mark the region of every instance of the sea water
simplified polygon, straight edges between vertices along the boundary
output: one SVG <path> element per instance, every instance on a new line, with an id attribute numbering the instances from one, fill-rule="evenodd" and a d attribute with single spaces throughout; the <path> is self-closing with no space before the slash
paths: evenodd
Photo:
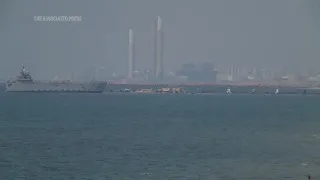
<path id="1" fill-rule="evenodd" d="M 316 96 L 290 95 L 225 95 L 147 94 L 79 94 L 21 93 L 0 93 L 0 179 L 24 179 L 37 180 L 52 179 L 56 180 L 83 179 L 100 180 L 104 179 L 129 180 L 176 180 L 196 179 L 207 180 L 219 179 L 226 180 L 236 179 L 243 180 L 285 179 L 306 179 L 309 172 L 313 178 L 320 178 L 320 97 Z"/>

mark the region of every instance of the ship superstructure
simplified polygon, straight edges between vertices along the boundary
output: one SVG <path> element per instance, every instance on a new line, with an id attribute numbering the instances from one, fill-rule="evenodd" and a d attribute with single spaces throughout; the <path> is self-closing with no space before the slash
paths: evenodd
<path id="1" fill-rule="evenodd" d="M 8 92 L 73 92 L 94 93 L 99 93 L 103 92 L 105 84 L 106 83 L 96 83 L 98 82 L 90 83 L 81 83 L 69 81 L 57 81 L 53 82 L 47 81 L 49 82 L 41 81 L 34 81 L 29 71 L 23 66 L 20 72 L 20 75 L 15 78 L 10 78 L 6 83 L 6 87 L 5 91 Z"/>

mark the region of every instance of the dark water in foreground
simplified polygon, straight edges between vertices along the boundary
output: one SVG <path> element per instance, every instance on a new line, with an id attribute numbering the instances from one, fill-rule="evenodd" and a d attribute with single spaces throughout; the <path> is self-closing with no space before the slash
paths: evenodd
<path id="1" fill-rule="evenodd" d="M 306 175 L 310 172 L 314 179 L 320 179 L 320 96 L 286 95 L 274 96 L 252 95 L 181 95 L 101 94 L 23 94 L 0 93 L 0 179 L 24 179 L 37 180 L 52 179 L 57 180 L 82 179 L 103 180 L 101 179 L 134 180 L 198 179 L 209 180 L 218 179 L 229 180 L 233 179 L 250 180 L 277 179 L 307 179 Z"/>

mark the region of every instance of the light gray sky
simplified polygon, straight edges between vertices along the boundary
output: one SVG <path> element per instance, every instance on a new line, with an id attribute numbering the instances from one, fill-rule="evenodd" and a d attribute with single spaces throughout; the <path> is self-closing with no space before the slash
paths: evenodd
<path id="1" fill-rule="evenodd" d="M 57 75 L 66 76 L 73 72 L 79 71 L 86 67 L 101 65 L 106 67 L 110 73 L 115 72 L 126 74 L 127 69 L 128 29 L 133 28 L 135 38 L 136 67 L 140 69 L 153 68 L 153 24 L 157 15 L 161 16 L 164 24 L 164 64 L 166 73 L 179 68 L 183 63 L 196 62 L 212 62 L 218 65 L 233 63 L 246 65 L 251 64 L 255 66 L 282 67 L 287 63 L 289 67 L 320 67 L 320 1 L 316 0 L 89 0 L 1 0 L 0 8 L 0 77 L 13 76 L 17 74 L 22 64 L 25 64 L 35 77 L 43 79 L 51 78 Z M 82 16 L 82 22 L 34 22 L 34 16 Z"/>

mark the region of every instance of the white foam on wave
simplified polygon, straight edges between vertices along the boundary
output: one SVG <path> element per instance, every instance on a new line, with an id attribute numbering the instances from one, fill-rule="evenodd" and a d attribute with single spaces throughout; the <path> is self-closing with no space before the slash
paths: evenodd
<path id="1" fill-rule="evenodd" d="M 320 139 L 320 136 L 315 134 L 312 136 L 318 139 Z"/>

